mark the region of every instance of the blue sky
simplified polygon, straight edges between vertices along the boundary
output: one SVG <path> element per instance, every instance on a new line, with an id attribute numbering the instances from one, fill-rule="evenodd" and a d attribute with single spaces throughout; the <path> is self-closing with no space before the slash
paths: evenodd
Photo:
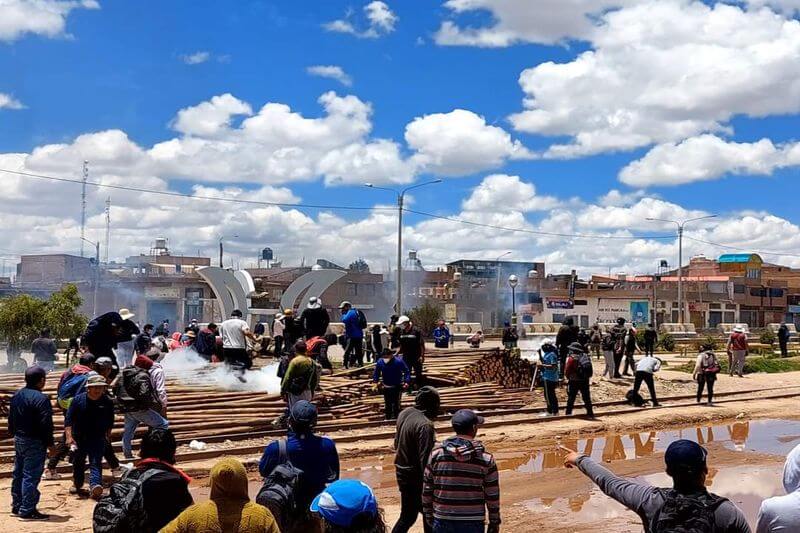
<path id="1" fill-rule="evenodd" d="M 527 2 L 476 1 L 483 9 L 458 11 L 455 2 L 387 2 L 382 5 L 395 17 L 389 26 L 371 26 L 365 2 L 209 1 L 66 2 L 47 0 L 63 12 L 50 30 L 0 29 L 0 92 L 20 102 L 22 109 L 0 108 L 0 154 L 31 153 L 39 146 L 73 143 L 79 135 L 118 129 L 144 151 L 161 142 L 193 135 L 176 133 L 173 122 L 178 112 L 227 93 L 252 107 L 251 117 L 267 102 L 280 103 L 308 119 L 326 116 L 318 99 L 328 91 L 354 96 L 373 107 L 364 144 L 383 138 L 395 143 L 404 162 L 429 149 L 410 146 L 403 136 L 414 119 L 463 109 L 485 120 L 485 127 L 506 134 L 529 154 L 520 158 L 508 151 L 454 173 L 460 153 L 431 151 L 448 162 L 417 164 L 409 181 L 445 176 L 445 184 L 414 192 L 415 209 L 468 218 L 460 205 L 492 174 L 519 176 L 522 184 L 534 184 L 536 198 L 557 199 L 520 208 L 499 203 L 497 212 L 472 216 L 483 223 L 546 230 L 563 226 L 567 232 L 651 233 L 666 229 L 649 226 L 639 215 L 652 207 L 655 214 L 720 213 L 733 229 L 747 216 L 755 216 L 753 232 L 737 241 L 729 230 L 706 229 L 696 237 L 731 245 L 786 252 L 787 263 L 799 238 L 795 205 L 799 158 L 789 153 L 799 125 L 795 103 L 755 105 L 762 99 L 792 100 L 800 74 L 790 71 L 760 85 L 742 77 L 703 96 L 709 82 L 683 83 L 704 70 L 688 64 L 683 74 L 679 46 L 703 46 L 707 43 L 662 24 L 663 35 L 638 37 L 643 44 L 663 51 L 664 71 L 629 84 L 642 90 L 613 101 L 615 89 L 603 86 L 607 72 L 601 69 L 571 83 L 568 73 L 547 74 L 545 64 L 577 65 L 583 53 L 605 54 L 612 68 L 626 62 L 626 51 L 608 42 L 638 38 L 626 29 L 662 15 L 645 1 L 613 2 L 586 0 L 583 12 L 557 14 L 553 1 Z M 790 1 L 756 1 L 732 6 L 673 0 L 673 10 L 684 11 L 689 22 L 714 17 L 744 31 L 761 23 L 767 35 L 731 45 L 732 55 L 783 39 L 789 60 L 800 58 Z M 213 178 L 198 171 L 181 177 L 168 169 L 143 173 L 160 178 L 169 189 L 188 193 L 196 183 L 217 187 L 236 185 L 249 189 L 284 186 L 306 203 L 370 205 L 392 199 L 357 185 L 325 186 L 323 171 L 301 179 Z M 532 242 L 519 234 L 505 244 L 523 256 L 596 268 L 640 268 L 652 259 L 628 250 L 621 259 L 612 248 L 600 256 L 565 255 L 558 243 Z M 471 248 L 446 246 L 422 233 L 456 230 L 425 224 L 425 219 L 410 215 L 412 245 L 426 251 L 434 264 L 456 254 L 493 253 L 493 233 L 487 232 Z M 638 114 L 647 115 L 632 131 L 615 131 L 613 116 L 600 137 L 618 133 L 627 137 L 617 145 L 583 148 L 565 158 L 546 155 L 555 144 L 576 145 L 617 104 L 623 121 Z M 512 117 L 527 110 L 523 98 L 547 96 L 532 107 L 549 112 L 545 121 L 522 125 Z M 308 75 L 308 66 L 337 65 L 354 81 L 350 88 L 333 79 Z M 64 242 L 23 235 L 8 250 L 48 249 Z M 68 176 L 78 174 L 62 160 L 22 166 L 39 172 Z M 774 219 L 782 220 L 774 229 L 788 228 L 786 247 L 760 238 Z M 669 114 L 637 101 L 650 90 L 668 101 Z M 359 33 L 376 27 L 376 35 L 365 37 L 324 27 L 333 20 L 346 21 Z M 636 160 L 645 165 L 628 184 L 620 182 L 620 171 Z M 613 189 L 632 196 L 612 206 L 597 200 Z M 684 180 L 679 164 L 702 169 L 704 177 Z M 117 250 L 131 253 L 143 240 L 123 237 Z M 767 138 L 776 149 L 751 153 L 750 145 Z M 530 68 L 535 92 L 526 92 L 519 79 Z M 26 214 L 65 218 L 73 227 L 75 213 L 35 213 Z M 701 144 L 689 153 L 673 149 L 694 138 Z M 335 214 L 358 225 L 363 214 L 339 211 Z M 566 76 L 565 103 L 558 101 L 558 76 Z M 230 115 L 229 128 L 238 129 L 247 115 Z M 670 243 L 643 243 L 662 246 L 651 253 L 672 254 Z M 675 116 L 700 125 L 686 128 L 671 123 Z M 791 37 L 767 33 L 787 23 Z M 201 52 L 207 60 L 187 65 L 186 57 Z M 626 224 L 607 224 L 608 217 L 628 216 Z M 662 145 L 666 159 L 649 159 Z M 37 196 L 18 181 L 19 194 Z M 432 145 L 449 129 L 424 139 Z M 448 38 L 442 28 L 448 23 L 457 29 Z M 374 237 L 388 246 L 391 233 Z M 273 238 L 254 235 L 252 245 Z M 676 49 L 674 62 L 665 56 L 673 45 Z M 320 224 L 317 211 L 304 212 Z M 554 118 L 556 112 L 567 113 L 564 122 Z M 532 22 L 525 15 L 542 10 Z M 722 249 L 695 250 L 713 255 Z M 215 230 L 202 237 L 205 247 Z M 643 198 L 659 204 L 637 205 Z M 298 248 L 286 256 L 306 255 Z M 579 219 L 596 209 L 595 218 Z M 475 151 L 463 142 L 465 155 Z M 597 109 L 587 106 L 597 96 Z"/>

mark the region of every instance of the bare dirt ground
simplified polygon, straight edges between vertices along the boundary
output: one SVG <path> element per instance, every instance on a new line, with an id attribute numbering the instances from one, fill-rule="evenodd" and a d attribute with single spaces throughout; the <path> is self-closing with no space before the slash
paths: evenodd
<path id="1" fill-rule="evenodd" d="M 561 454 L 555 450 L 556 441 L 586 451 L 594 445 L 593 455 L 618 474 L 644 478 L 653 483 L 668 484 L 668 480 L 658 474 L 663 471 L 662 446 L 649 432 L 684 427 L 687 435 L 711 435 L 710 426 L 727 427 L 735 442 L 735 432 L 752 420 L 800 418 L 797 408 L 798 398 L 764 399 L 772 391 L 721 403 L 714 407 L 684 405 L 685 401 L 667 402 L 667 408 L 639 410 L 631 413 L 611 415 L 617 408 L 608 408 L 595 423 L 579 418 L 545 420 L 533 419 L 536 415 L 507 416 L 509 424 L 484 428 L 479 436 L 489 450 L 495 453 L 500 470 L 504 531 L 588 532 L 612 529 L 621 532 L 642 530 L 636 516 L 605 497 L 594 493 L 590 482 L 578 472 L 561 468 Z M 39 532 L 90 531 L 93 502 L 68 495 L 70 480 L 42 481 L 40 509 L 53 517 L 49 523 L 27 523 L 10 516 L 10 479 L 2 479 L 0 483 L 0 531 Z M 339 444 L 343 477 L 359 477 L 374 487 L 388 523 L 393 524 L 399 513 L 399 496 L 393 479 L 391 438 L 377 438 Z M 752 431 L 744 436 L 745 448 L 737 450 L 728 442 L 707 442 L 713 476 L 717 471 L 712 491 L 723 481 L 733 485 L 751 483 L 754 474 L 771 484 L 761 491 L 768 495 L 780 489 L 780 473 L 785 454 L 758 451 L 749 443 L 758 441 L 759 435 Z M 721 377 L 717 384 L 717 392 L 797 386 L 792 392 L 800 392 L 800 372 L 780 374 L 761 374 L 737 378 Z M 659 374 L 657 389 L 664 396 L 691 393 L 695 388 L 687 374 L 666 370 Z M 197 477 L 191 486 L 197 500 L 204 498 L 207 472 L 214 459 L 178 465 Z M 595 400 L 619 399 L 630 386 L 628 382 L 616 384 L 601 382 L 592 390 Z M 752 521 L 761 499 L 744 493 L 731 500 L 748 509 Z M 796 445 L 795 426 L 788 422 L 786 431 L 775 437 Z M 257 491 L 259 477 L 253 468 L 251 490 Z M 241 457 L 253 467 L 258 456 Z M 532 406 L 541 406 L 541 393 L 537 392 Z M 628 443 L 637 442 L 635 450 L 624 444 L 622 438 Z M 442 429 L 438 436 L 447 437 L 450 433 Z M 414 531 L 422 531 L 418 524 Z"/>

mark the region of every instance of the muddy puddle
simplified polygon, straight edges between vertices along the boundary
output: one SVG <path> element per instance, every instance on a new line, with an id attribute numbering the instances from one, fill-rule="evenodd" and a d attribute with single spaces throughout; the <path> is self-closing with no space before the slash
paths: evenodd
<path id="1" fill-rule="evenodd" d="M 742 421 L 719 425 L 607 435 L 595 438 L 554 440 L 548 445 L 530 450 L 505 449 L 501 446 L 491 447 L 501 473 L 501 490 L 505 512 L 521 512 L 535 517 L 567 522 L 577 530 L 588 531 L 599 520 L 619 519 L 636 530 L 637 516 L 604 495 L 581 473 L 563 468 L 563 453 L 558 449 L 558 444 L 580 451 L 605 464 L 618 474 L 656 486 L 671 486 L 670 478 L 664 473 L 663 453 L 672 441 L 688 438 L 707 447 L 709 451 L 709 489 L 732 500 L 742 509 L 753 525 L 762 499 L 782 493 L 782 467 L 786 454 L 800 442 L 800 421 L 774 420 Z M 385 454 L 370 460 L 343 461 L 341 473 L 342 478 L 358 478 L 373 487 L 380 496 L 392 497 L 396 490 L 392 452 L 385 449 Z M 194 499 L 207 499 L 208 488 L 197 488 Z M 260 482 L 251 482 L 250 495 L 255 496 L 260 486 Z"/>

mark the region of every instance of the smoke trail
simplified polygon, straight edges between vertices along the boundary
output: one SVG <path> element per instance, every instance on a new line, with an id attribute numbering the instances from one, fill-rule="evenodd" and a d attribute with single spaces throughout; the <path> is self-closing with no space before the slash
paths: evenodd
<path id="1" fill-rule="evenodd" d="M 541 346 L 546 343 L 555 344 L 555 337 L 537 336 L 535 337 L 529 337 L 525 339 L 521 339 L 517 342 L 520 349 L 521 357 L 530 361 L 538 361 L 538 351 Z"/>
<path id="2" fill-rule="evenodd" d="M 224 390 L 233 391 L 262 392 L 276 394 L 280 392 L 280 380 L 277 376 L 278 363 L 273 363 L 256 370 L 246 372 L 245 376 L 246 382 L 242 383 L 238 378 L 238 374 L 231 371 L 225 364 L 210 364 L 193 350 L 185 349 L 178 349 L 167 354 L 161 362 L 167 376 L 188 385 L 206 386 L 211 385 Z"/>

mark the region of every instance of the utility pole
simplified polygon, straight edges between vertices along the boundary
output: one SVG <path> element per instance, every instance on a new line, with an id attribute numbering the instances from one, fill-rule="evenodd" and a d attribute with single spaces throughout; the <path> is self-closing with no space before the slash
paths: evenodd
<path id="1" fill-rule="evenodd" d="M 84 258 L 84 250 L 85 232 L 86 210 L 86 191 L 89 172 L 88 165 L 89 164 L 88 160 L 84 160 L 82 170 L 82 183 L 81 206 L 81 231 L 80 236 L 81 240 L 80 249 L 80 256 Z"/>
<path id="2" fill-rule="evenodd" d="M 385 190 L 393 192 L 397 195 L 398 217 L 397 259 L 397 290 L 395 306 L 395 311 L 398 315 L 402 313 L 402 273 L 403 269 L 402 264 L 402 231 L 404 204 L 404 198 L 406 193 L 413 189 L 432 184 L 440 183 L 444 180 L 437 179 L 408 187 L 399 191 L 395 189 L 376 186 L 370 183 L 366 183 L 365 186 L 371 188 Z"/>
<path id="3" fill-rule="evenodd" d="M 82 242 L 84 241 L 94 246 L 95 246 L 95 271 L 93 287 L 93 312 L 92 310 L 93 317 L 97 317 L 97 304 L 98 288 L 100 276 L 100 240 L 94 242 L 84 238 L 82 238 Z"/>
<path id="4" fill-rule="evenodd" d="M 109 260 L 110 236 L 110 226 L 111 222 L 110 215 L 111 200 L 110 195 L 106 201 L 106 207 L 105 211 L 106 217 L 105 247 L 105 262 L 107 265 Z"/>
<path id="5" fill-rule="evenodd" d="M 672 223 L 676 224 L 678 231 L 677 231 L 679 251 L 678 280 L 678 313 L 679 323 L 683 324 L 685 320 L 684 314 L 684 309 L 683 290 L 682 286 L 683 280 L 682 255 L 682 241 L 685 224 L 695 221 L 718 217 L 714 214 L 701 217 L 698 217 L 682 221 L 678 221 L 665 219 L 651 218 L 645 218 L 649 221 L 656 221 Z"/>

